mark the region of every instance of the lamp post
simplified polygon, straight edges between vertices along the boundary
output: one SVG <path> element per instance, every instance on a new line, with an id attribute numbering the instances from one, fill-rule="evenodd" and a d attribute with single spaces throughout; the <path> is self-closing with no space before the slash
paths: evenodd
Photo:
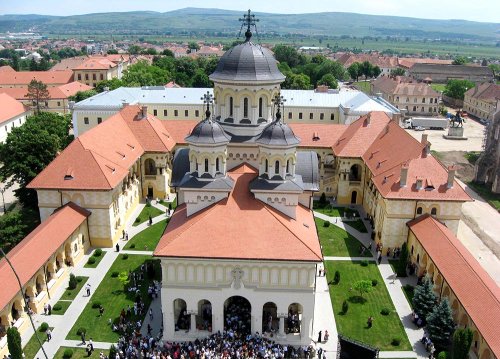
<path id="1" fill-rule="evenodd" d="M 26 310 L 27 304 L 26 300 L 25 291 L 24 291 L 20 280 L 18 275 L 9 259 L 6 255 L 2 248 L 0 246 L 0 253 L 5 259 L 12 270 L 15 276 L 18 283 L 23 300 L 25 304 L 25 312 Z M 28 316 L 30 320 L 33 329 L 38 342 L 46 359 L 48 359 L 47 353 L 46 353 L 41 341 L 39 337 L 31 315 L 28 312 Z M 3 190 L 2 193 L 3 195 Z"/>
<path id="2" fill-rule="evenodd" d="M 0 189 L 0 193 L 2 197 L 3 207 L 4 211 L 4 215 L 7 211 L 6 210 L 5 200 L 4 197 L 4 193 L 6 189 L 5 187 L 1 187 Z"/>

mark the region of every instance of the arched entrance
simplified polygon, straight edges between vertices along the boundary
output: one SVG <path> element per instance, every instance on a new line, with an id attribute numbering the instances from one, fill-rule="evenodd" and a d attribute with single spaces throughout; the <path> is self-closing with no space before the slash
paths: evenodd
<path id="1" fill-rule="evenodd" d="M 190 316 L 187 312 L 187 306 L 185 300 L 181 299 L 175 299 L 173 303 L 173 307 L 175 324 L 175 331 L 183 330 L 187 330 L 186 331 L 190 329 Z"/>
<path id="2" fill-rule="evenodd" d="M 144 165 L 145 175 L 150 175 L 150 176 L 158 174 L 157 173 L 156 165 L 154 160 L 150 158 L 149 158 L 145 160 Z"/>
<path id="3" fill-rule="evenodd" d="M 490 349 L 486 348 L 483 352 L 480 357 L 480 359 L 492 359 L 492 355 Z"/>
<path id="4" fill-rule="evenodd" d="M 206 300 L 200 300 L 198 303 L 198 313 L 196 316 L 196 324 L 198 330 L 205 330 L 211 332 L 212 330 L 212 306 L 210 301 Z"/>
<path id="5" fill-rule="evenodd" d="M 65 262 L 67 266 L 72 266 L 73 264 L 72 258 L 71 243 L 66 243 L 65 246 Z"/>
<path id="6" fill-rule="evenodd" d="M 57 254 L 56 259 L 56 274 L 62 267 L 63 269 L 64 261 L 64 256 L 62 252 L 61 252 Z"/>
<path id="7" fill-rule="evenodd" d="M 297 303 L 291 303 L 288 308 L 288 317 L 285 323 L 285 333 L 288 334 L 290 333 L 295 334 L 301 333 L 301 327 L 303 308 L 301 304 Z"/>
<path id="8" fill-rule="evenodd" d="M 361 181 L 361 169 L 360 165 L 356 164 L 355 164 L 351 166 L 349 173 L 349 181 Z"/>
<path id="9" fill-rule="evenodd" d="M 241 335 L 245 335 L 250 334 L 251 330 L 251 305 L 249 301 L 245 298 L 240 296 L 232 296 L 225 301 L 224 306 L 224 331 L 232 330 L 236 332 Z"/>
<path id="10" fill-rule="evenodd" d="M 42 274 L 38 274 L 38 275 L 36 278 L 36 289 L 35 298 L 39 294 L 45 290 L 45 284 L 43 279 L 43 275 Z"/>
<path id="11" fill-rule="evenodd" d="M 357 191 L 352 191 L 351 196 L 351 201 L 350 203 L 352 204 L 356 204 L 357 202 Z"/>
<path id="12" fill-rule="evenodd" d="M 6 332 L 9 327 L 9 323 L 8 320 L 7 315 L 4 315 L 0 316 L 0 338 L 1 338 L 6 335 Z"/>
<path id="13" fill-rule="evenodd" d="M 20 317 L 21 319 L 23 309 L 22 306 L 22 304 L 20 300 L 15 300 L 17 301 L 13 302 L 11 309 L 11 315 L 14 322 L 16 322 Z"/>
<path id="14" fill-rule="evenodd" d="M 263 307 L 262 320 L 262 333 L 269 333 L 276 332 L 279 326 L 279 320 L 277 316 L 277 307 L 275 303 L 271 302 L 266 302 Z"/>

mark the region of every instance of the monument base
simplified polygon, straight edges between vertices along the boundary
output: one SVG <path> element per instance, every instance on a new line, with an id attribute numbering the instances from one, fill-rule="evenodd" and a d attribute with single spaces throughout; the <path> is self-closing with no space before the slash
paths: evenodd
<path id="1" fill-rule="evenodd" d="M 467 137 L 463 137 L 464 129 L 463 127 L 449 127 L 447 136 L 446 134 L 442 136 L 446 139 L 455 140 L 467 140 Z"/>

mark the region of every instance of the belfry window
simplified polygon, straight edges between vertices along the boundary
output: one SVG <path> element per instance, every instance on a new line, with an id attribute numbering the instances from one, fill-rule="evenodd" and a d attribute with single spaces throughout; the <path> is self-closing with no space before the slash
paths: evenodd
<path id="1" fill-rule="evenodd" d="M 219 158 L 217 158 L 216 161 L 216 171 L 219 172 L 220 170 Z"/>
<path id="2" fill-rule="evenodd" d="M 229 100 L 229 116 L 232 117 L 233 115 L 233 97 L 230 97 Z"/>
<path id="3" fill-rule="evenodd" d="M 280 164 L 278 160 L 276 161 L 275 162 L 275 174 L 279 174 L 279 170 Z"/>
<path id="4" fill-rule="evenodd" d="M 265 163 L 265 171 L 267 174 L 268 170 L 268 166 L 269 168 L 268 161 L 266 158 Z"/>
<path id="5" fill-rule="evenodd" d="M 259 99 L 259 118 L 262 118 L 263 116 L 263 99 L 261 96 Z"/>
<path id="6" fill-rule="evenodd" d="M 205 159 L 204 166 L 205 167 L 204 171 L 206 172 L 210 171 L 208 170 L 209 166 L 209 160 L 207 159 Z"/>
<path id="7" fill-rule="evenodd" d="M 243 108 L 244 106 L 243 116 L 244 118 L 248 118 L 248 98 L 244 98 Z"/>
<path id="8" fill-rule="evenodd" d="M 287 160 L 286 165 L 286 173 L 289 174 L 290 174 L 290 160 Z"/>

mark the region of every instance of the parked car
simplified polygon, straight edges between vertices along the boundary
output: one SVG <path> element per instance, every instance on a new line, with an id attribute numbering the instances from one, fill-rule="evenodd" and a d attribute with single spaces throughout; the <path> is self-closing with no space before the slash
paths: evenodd
<path id="1" fill-rule="evenodd" d="M 425 128 L 421 126 L 417 126 L 413 128 L 415 129 L 413 130 L 418 131 L 425 131 Z"/>

